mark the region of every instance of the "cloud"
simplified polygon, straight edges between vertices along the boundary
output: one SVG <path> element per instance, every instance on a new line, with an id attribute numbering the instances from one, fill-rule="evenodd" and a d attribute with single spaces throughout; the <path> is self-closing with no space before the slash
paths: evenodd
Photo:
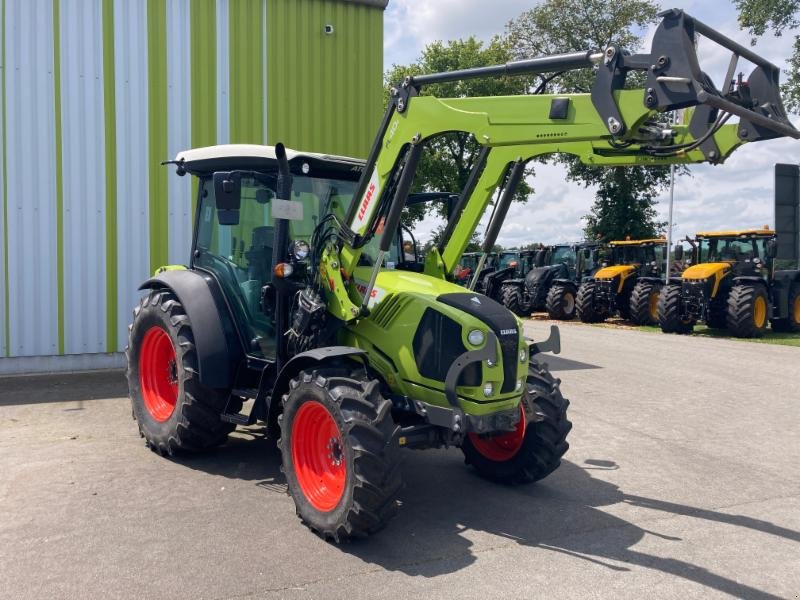
<path id="1" fill-rule="evenodd" d="M 800 163 L 800 141 L 783 139 L 743 145 L 723 166 L 697 165 L 691 167 L 692 177 L 679 177 L 675 187 L 674 233 L 676 238 L 702 230 L 753 227 L 774 223 L 774 166 L 775 162 Z M 507 22 L 535 4 L 529 0 L 439 0 L 435 2 L 420 2 L 416 0 L 392 0 L 386 13 L 385 30 L 385 65 L 408 63 L 416 59 L 426 44 L 435 40 L 447 40 L 475 35 L 485 41 L 502 32 Z M 536 176 L 530 182 L 536 191 L 526 204 L 513 204 L 497 242 L 507 247 L 535 242 L 553 243 L 580 239 L 584 224 L 582 217 L 587 214 L 594 200 L 594 190 L 564 180 L 564 169 L 556 165 L 535 165 Z M 733 4 L 696 0 L 686 0 L 683 4 L 687 12 L 742 44 L 749 44 L 750 34 L 739 29 Z M 754 50 L 786 70 L 786 58 L 791 55 L 795 32 L 785 32 L 783 36 L 763 35 Z M 728 66 L 730 54 L 727 50 L 701 39 L 699 50 L 702 67 L 719 86 Z M 428 217 L 416 227 L 417 236 L 424 241 L 441 224 L 441 220 Z M 658 198 L 659 220 L 667 220 L 669 192 L 665 191 Z M 742 60 L 738 69 L 748 74 L 753 67 Z M 656 28 L 651 28 L 644 36 L 648 44 Z M 488 218 L 484 217 L 479 233 L 484 230 Z M 792 118 L 795 125 L 800 127 L 800 118 Z"/>

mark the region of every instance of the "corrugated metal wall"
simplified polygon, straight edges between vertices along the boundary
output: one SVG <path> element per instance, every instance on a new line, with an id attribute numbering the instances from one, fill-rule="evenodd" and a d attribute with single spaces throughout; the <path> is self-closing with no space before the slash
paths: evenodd
<path id="1" fill-rule="evenodd" d="M 0 191 L 0 358 L 114 352 L 124 349 L 131 309 L 138 297 L 136 286 L 161 264 L 186 262 L 190 242 L 193 187 L 190 178 L 179 178 L 158 163 L 185 148 L 226 142 L 285 143 L 293 148 L 365 156 L 380 115 L 382 59 L 382 10 L 340 0 L 0 0 Z M 333 35 L 323 33 L 326 23 L 334 26 Z"/>

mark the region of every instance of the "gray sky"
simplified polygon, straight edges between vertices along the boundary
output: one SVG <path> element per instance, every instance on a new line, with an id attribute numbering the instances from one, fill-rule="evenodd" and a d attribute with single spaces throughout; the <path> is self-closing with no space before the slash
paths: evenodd
<path id="1" fill-rule="evenodd" d="M 800 163 L 800 141 L 782 139 L 747 145 L 737 150 L 725 164 L 720 166 L 698 165 L 691 167 L 691 175 L 678 178 L 675 189 L 675 236 L 680 237 L 704 230 L 759 227 L 774 224 L 773 206 L 774 166 L 776 162 Z M 463 38 L 473 35 L 485 40 L 502 31 L 507 22 L 538 2 L 532 0 L 390 0 L 385 16 L 385 67 L 413 62 L 428 42 Z M 535 177 L 530 181 L 536 192 L 527 203 L 512 205 L 498 241 L 506 247 L 538 241 L 547 243 L 580 239 L 583 225 L 582 217 L 590 210 L 595 191 L 565 181 L 562 168 L 537 164 Z M 694 16 L 742 43 L 748 43 L 749 35 L 738 28 L 735 11 L 730 0 L 687 0 L 677 4 Z M 764 36 L 755 48 L 761 55 L 785 68 L 785 58 L 790 55 L 794 35 L 786 32 L 782 37 Z M 699 51 L 703 67 L 717 82 L 723 78 L 729 56 L 724 49 L 706 47 L 701 43 Z M 436 219 L 426 219 L 417 228 L 418 236 L 425 241 L 438 223 Z M 668 191 L 659 200 L 660 220 L 667 221 Z M 792 117 L 794 124 L 800 128 L 800 118 Z"/>

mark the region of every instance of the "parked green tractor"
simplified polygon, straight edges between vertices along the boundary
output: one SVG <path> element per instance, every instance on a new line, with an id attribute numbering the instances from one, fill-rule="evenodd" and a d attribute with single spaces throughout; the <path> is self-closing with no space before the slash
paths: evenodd
<path id="1" fill-rule="evenodd" d="M 506 282 L 524 278 L 533 266 L 537 251 L 512 249 L 503 251 L 498 254 L 497 265 L 495 270 L 484 275 L 478 291 L 499 302 L 503 302 L 503 289 Z"/>
<path id="2" fill-rule="evenodd" d="M 502 303 L 520 317 L 528 317 L 532 311 L 546 310 L 550 319 L 569 320 L 575 318 L 577 290 L 582 282 L 593 275 L 599 263 L 598 254 L 600 247 L 597 243 L 564 244 L 549 246 L 538 252 L 535 265 L 524 277 L 505 281 L 501 293 Z"/>
<path id="3" fill-rule="evenodd" d="M 775 233 L 767 228 L 750 230 L 697 233 L 696 240 L 698 262 L 685 270 L 680 279 L 674 279 L 662 290 L 658 305 L 658 314 L 661 330 L 667 333 L 690 333 L 699 320 L 714 329 L 728 329 L 734 336 L 746 338 L 763 336 L 770 321 L 773 331 L 786 332 L 800 331 L 800 270 L 776 270 L 775 259 L 777 244 Z"/>
<path id="4" fill-rule="evenodd" d="M 558 381 L 531 356 L 558 344 L 525 340 L 520 320 L 499 303 L 447 281 L 489 206 L 495 201 L 476 273 L 494 244 L 529 160 L 555 152 L 570 153 L 592 166 L 721 162 L 743 143 L 798 133 L 786 119 L 778 94 L 778 69 L 755 54 L 679 11 L 669 11 L 656 32 L 651 53 L 629 54 L 618 47 L 531 59 L 497 66 L 410 77 L 396 85 L 367 161 L 260 146 L 220 146 L 183 151 L 173 160 L 179 174 L 190 174 L 199 180 L 194 235 L 188 267 L 163 269 L 140 286 L 145 293 L 134 313 L 127 350 L 129 391 L 138 428 L 150 448 L 164 455 L 221 445 L 237 424 L 265 423 L 267 436 L 278 441 L 288 488 L 301 520 L 324 538 L 338 541 L 377 532 L 397 510 L 401 448 L 460 447 L 468 464 L 490 480 L 513 484 L 537 481 L 558 468 L 571 426 Z M 438 244 L 422 262 L 399 260 L 400 220 L 424 148 L 431 139 L 454 130 L 472 136 L 482 147 Z M 524 95 L 515 97 L 443 98 L 418 94 L 428 84 L 476 77 L 555 73 L 580 68 L 597 68 L 593 94 Z M 746 88 L 724 82 L 718 90 L 696 64 L 695 34 L 700 34 L 757 64 Z M 685 108 L 686 122 L 665 126 L 662 112 Z M 630 72 L 641 72 L 645 88 L 629 90 L 624 81 Z M 723 124 L 728 114 L 739 116 L 739 125 Z"/>

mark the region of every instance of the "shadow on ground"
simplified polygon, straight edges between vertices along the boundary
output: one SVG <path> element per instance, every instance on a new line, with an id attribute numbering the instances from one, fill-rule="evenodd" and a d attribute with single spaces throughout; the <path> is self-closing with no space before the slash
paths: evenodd
<path id="1" fill-rule="evenodd" d="M 663 556 L 681 556 L 680 539 L 647 529 L 602 511 L 600 507 L 626 503 L 664 514 L 678 515 L 740 527 L 800 542 L 800 533 L 763 520 L 678 504 L 626 493 L 614 485 L 592 476 L 590 472 L 618 470 L 620 466 L 609 460 L 591 459 L 580 465 L 567 461 L 549 478 L 539 483 L 520 487 L 498 486 L 482 479 L 464 465 L 459 450 L 406 452 L 403 472 L 406 485 L 402 493 L 400 514 L 381 532 L 370 538 L 339 546 L 339 550 L 386 569 L 414 576 L 431 577 L 457 572 L 479 560 L 469 536 L 474 532 L 485 532 L 518 544 L 566 554 L 616 572 L 628 572 L 634 567 L 656 570 L 733 596 L 757 599 L 777 598 L 770 594 L 687 561 Z M 259 430 L 253 429 L 212 454 L 175 460 L 188 467 L 232 478 L 249 480 L 269 491 L 286 491 L 285 480 L 280 472 L 280 455 L 274 444 L 266 440 Z M 656 536 L 664 546 L 657 556 L 633 548 L 645 535 Z"/>
<path id="2" fill-rule="evenodd" d="M 80 402 L 86 400 L 113 399 L 128 396 L 128 390 L 124 370 L 110 370 L 85 373 L 73 373 L 4 377 L 0 378 L 0 406 L 24 405 L 44 403 L 67 402 Z"/>

